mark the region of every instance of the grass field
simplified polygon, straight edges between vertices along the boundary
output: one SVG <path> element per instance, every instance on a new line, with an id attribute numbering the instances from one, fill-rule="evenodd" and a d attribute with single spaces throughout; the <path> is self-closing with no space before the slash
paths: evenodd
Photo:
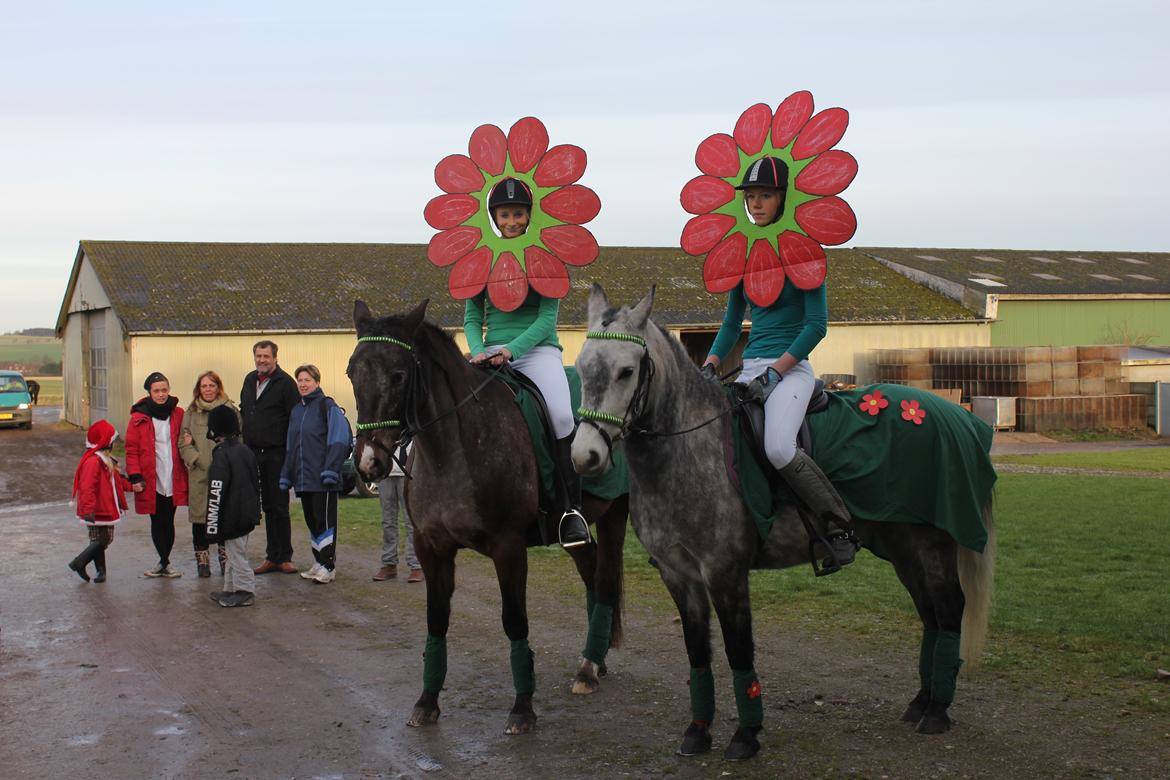
<path id="1" fill-rule="evenodd" d="M 995 603 L 985 667 L 989 672 L 1018 679 L 1022 685 L 1062 685 L 1074 680 L 1080 691 L 1122 688 L 1129 707 L 1170 712 L 1170 693 L 1155 678 L 1156 670 L 1170 668 L 1170 612 L 1167 608 L 1166 538 L 1170 535 L 1170 482 L 1160 479 L 1004 473 L 996 488 L 996 514 L 999 542 Z M 752 574 L 752 595 L 758 630 L 816 631 L 878 642 L 916 636 L 920 626 L 909 598 L 888 564 L 864 553 L 846 572 L 817 580 L 807 567 Z M 631 529 L 625 548 L 626 600 L 670 614 L 675 608 Z M 561 550 L 549 548 L 530 551 L 530 587 L 559 591 L 569 600 L 580 597 L 580 585 Z M 346 499 L 341 506 L 340 545 L 374 547 L 380 543 L 380 507 L 376 500 Z M 1061 466 L 1093 468 L 1165 470 L 1167 450 L 1062 456 Z M 490 563 L 478 555 L 462 554 L 458 564 L 490 573 Z"/>
<path id="2" fill-rule="evenodd" d="M 34 380 L 38 382 L 41 387 L 38 399 L 38 405 L 44 406 L 59 405 L 63 404 L 63 381 L 61 377 L 46 377 L 26 375 L 26 380 Z"/>
<path id="3" fill-rule="evenodd" d="M 49 337 L 19 336 L 7 336 L 0 336 L 0 363 L 16 363 L 39 366 L 51 362 L 62 362 L 62 341 Z"/>
<path id="4" fill-rule="evenodd" d="M 1037 455 L 1011 455 L 993 457 L 995 463 L 1013 464 L 1048 467 L 1122 471 L 1149 471 L 1170 472 L 1170 447 L 1147 448 L 1106 452 L 1060 453 Z"/>

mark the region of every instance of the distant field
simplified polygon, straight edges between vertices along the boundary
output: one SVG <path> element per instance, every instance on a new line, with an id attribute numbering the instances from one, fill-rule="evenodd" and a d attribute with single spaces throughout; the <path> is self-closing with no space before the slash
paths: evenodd
<path id="1" fill-rule="evenodd" d="M 61 377 L 45 377 L 26 375 L 26 380 L 34 380 L 38 382 L 41 387 L 38 399 L 38 405 L 43 406 L 63 405 L 63 381 Z"/>
<path id="2" fill-rule="evenodd" d="M 38 366 L 51 362 L 62 362 L 62 341 L 51 337 L 9 336 L 0 336 L 0 363 L 13 363 L 30 364 Z"/>

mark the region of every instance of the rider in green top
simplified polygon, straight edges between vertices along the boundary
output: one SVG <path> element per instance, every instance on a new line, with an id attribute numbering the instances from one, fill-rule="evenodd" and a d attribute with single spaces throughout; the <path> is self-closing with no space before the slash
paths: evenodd
<path id="1" fill-rule="evenodd" d="M 836 490 L 811 457 L 796 446 L 796 438 L 815 385 L 815 374 L 806 358 L 827 333 L 827 309 L 825 284 L 804 291 L 788 280 L 777 300 L 769 306 L 751 305 L 751 329 L 743 357 L 743 369 L 736 382 L 749 385 L 749 391 L 763 402 L 765 415 L 765 449 L 767 457 L 798 497 L 831 529 L 828 534 L 832 557 L 824 561 L 827 573 L 853 561 L 858 545 L 849 528 L 850 514 Z M 738 189 L 744 190 L 746 208 L 755 225 L 769 225 L 783 214 L 788 178 L 787 165 L 777 157 L 765 156 L 749 167 Z M 738 340 L 747 303 L 742 283 L 729 292 L 727 309 L 721 328 L 702 367 L 711 377 Z"/>
<path id="2" fill-rule="evenodd" d="M 515 311 L 506 312 L 495 307 L 484 291 L 465 303 L 464 330 L 473 364 L 486 363 L 496 367 L 508 361 L 514 370 L 523 374 L 538 387 L 545 401 L 556 442 L 556 464 L 560 473 L 558 497 L 562 513 L 559 524 L 558 535 L 561 546 L 569 548 L 589 543 L 591 539 L 586 521 L 580 511 L 580 478 L 572 467 L 570 449 L 575 422 L 572 410 L 569 387 L 561 356 L 562 349 L 557 338 L 557 317 L 560 300 L 546 297 L 533 290 Z M 505 178 L 494 187 L 488 197 L 488 209 L 502 237 L 508 239 L 525 235 L 530 220 L 532 197 L 526 185 L 517 179 Z"/>

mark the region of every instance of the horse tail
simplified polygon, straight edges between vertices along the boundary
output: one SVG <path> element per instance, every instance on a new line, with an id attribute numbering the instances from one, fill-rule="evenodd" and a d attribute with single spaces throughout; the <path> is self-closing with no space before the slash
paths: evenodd
<path id="1" fill-rule="evenodd" d="M 962 622 L 960 655 L 971 668 L 978 665 L 986 640 L 993 592 L 996 551 L 996 533 L 990 497 L 983 508 L 983 517 L 988 536 L 986 546 L 981 554 L 965 547 L 958 547 L 958 573 L 965 600 Z"/>

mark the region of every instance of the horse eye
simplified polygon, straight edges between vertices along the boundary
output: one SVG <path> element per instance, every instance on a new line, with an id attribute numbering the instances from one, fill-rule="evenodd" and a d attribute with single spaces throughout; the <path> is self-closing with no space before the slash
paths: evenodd
<path id="1" fill-rule="evenodd" d="M 395 386 L 401 385 L 405 380 L 405 372 L 400 371 L 396 371 L 391 374 L 391 384 Z"/>
<path id="2" fill-rule="evenodd" d="M 625 380 L 631 377 L 634 371 L 632 367 L 625 367 L 619 372 L 618 377 L 619 380 Z"/>

